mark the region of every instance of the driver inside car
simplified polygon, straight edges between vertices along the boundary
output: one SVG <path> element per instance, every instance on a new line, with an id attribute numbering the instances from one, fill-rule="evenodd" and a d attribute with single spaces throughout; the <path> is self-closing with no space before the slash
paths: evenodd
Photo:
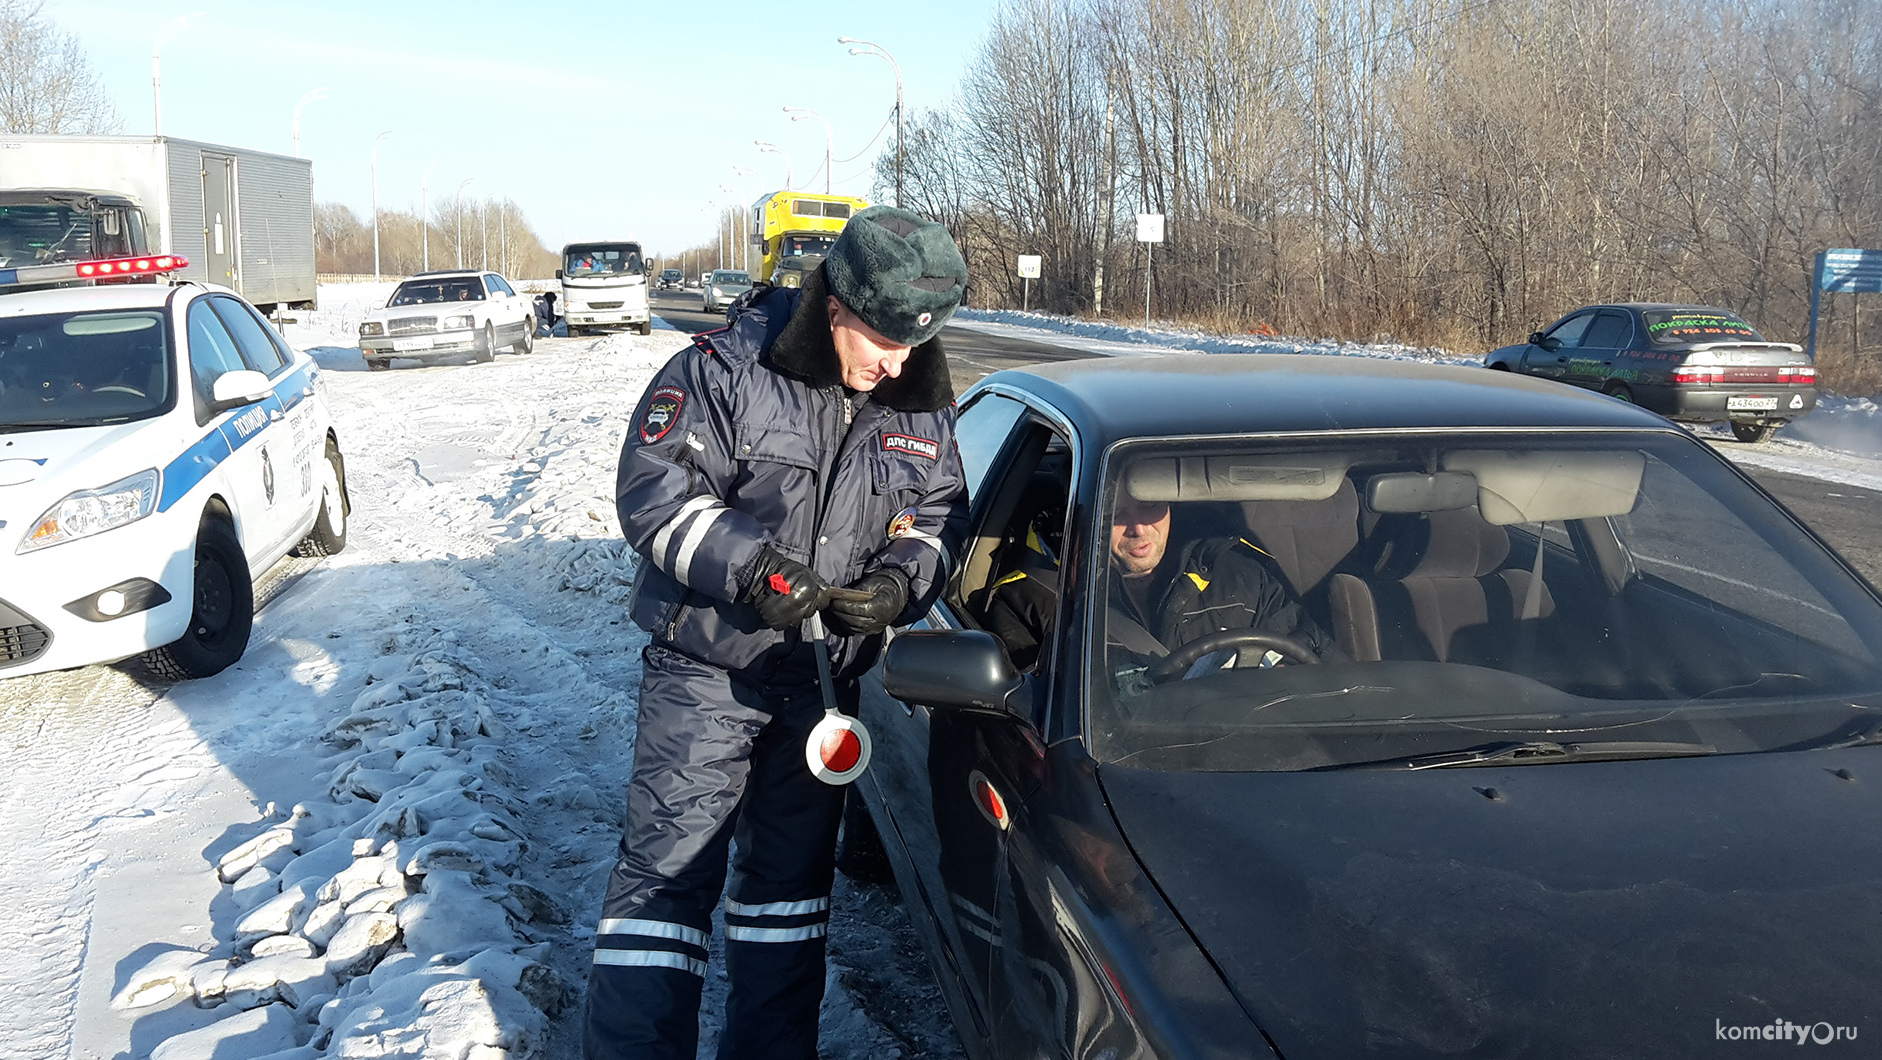
<path id="1" fill-rule="evenodd" d="M 1140 500 L 1120 492 L 1110 531 L 1111 577 L 1108 630 L 1112 647 L 1126 662 L 1112 669 L 1123 679 L 1183 645 L 1220 630 L 1246 629 L 1291 638 L 1312 650 L 1320 659 L 1345 658 L 1334 640 L 1317 625 L 1271 567 L 1269 557 L 1249 541 L 1237 536 L 1200 536 L 1171 548 L 1172 509 L 1168 502 Z M 1256 645 L 1203 656 L 1190 670 L 1275 665 L 1291 661 L 1284 653 Z"/>

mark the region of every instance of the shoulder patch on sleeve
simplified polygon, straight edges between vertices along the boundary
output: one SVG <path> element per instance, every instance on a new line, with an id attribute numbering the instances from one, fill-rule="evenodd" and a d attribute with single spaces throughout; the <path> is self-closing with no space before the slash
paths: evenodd
<path id="1" fill-rule="evenodd" d="M 677 386 L 663 385 L 653 391 L 639 427 L 642 444 L 653 444 L 665 437 L 677 423 L 687 396 L 685 390 Z"/>

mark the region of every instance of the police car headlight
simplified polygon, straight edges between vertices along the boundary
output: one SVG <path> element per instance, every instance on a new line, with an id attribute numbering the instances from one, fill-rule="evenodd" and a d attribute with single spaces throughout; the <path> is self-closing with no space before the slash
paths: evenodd
<path id="1" fill-rule="evenodd" d="M 384 326 L 381 322 L 369 321 L 365 321 L 360 324 L 358 333 L 362 336 L 380 336 L 384 334 Z"/>
<path id="2" fill-rule="evenodd" d="M 157 469 L 148 469 L 99 489 L 72 493 L 55 504 L 34 523 L 17 550 L 21 554 L 65 542 L 95 535 L 142 519 L 153 512 L 159 493 L 160 477 Z"/>
<path id="3" fill-rule="evenodd" d="M 445 330 L 458 329 L 468 329 L 474 327 L 475 321 L 472 315 L 445 316 L 440 327 Z"/>

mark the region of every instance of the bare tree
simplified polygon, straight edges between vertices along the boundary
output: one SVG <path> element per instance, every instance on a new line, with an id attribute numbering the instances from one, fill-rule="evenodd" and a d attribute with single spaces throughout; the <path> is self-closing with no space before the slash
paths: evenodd
<path id="1" fill-rule="evenodd" d="M 75 36 L 60 32 L 42 16 L 42 3 L 25 0 L 0 0 L 0 131 L 13 134 L 84 134 L 117 132 L 122 126 L 97 74 L 93 72 Z"/>

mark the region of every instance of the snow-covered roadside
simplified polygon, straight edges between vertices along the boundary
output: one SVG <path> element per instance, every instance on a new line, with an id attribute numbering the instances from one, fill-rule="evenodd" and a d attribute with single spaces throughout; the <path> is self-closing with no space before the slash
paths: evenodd
<path id="1" fill-rule="evenodd" d="M 1036 312 L 961 309 L 951 323 L 969 329 L 1108 356 L 1147 356 L 1220 353 L 1263 353 L 1355 356 L 1467 365 L 1481 363 L 1481 354 L 1388 343 L 1371 344 L 1289 338 L 1222 335 L 1169 326 L 1137 327 Z M 1771 441 L 1754 445 L 1737 444 L 1723 425 L 1698 426 L 1694 432 L 1714 443 L 1724 455 L 1740 463 L 1867 488 L 1882 490 L 1882 395 L 1856 399 L 1825 394 L 1813 412 L 1782 427 Z"/>

